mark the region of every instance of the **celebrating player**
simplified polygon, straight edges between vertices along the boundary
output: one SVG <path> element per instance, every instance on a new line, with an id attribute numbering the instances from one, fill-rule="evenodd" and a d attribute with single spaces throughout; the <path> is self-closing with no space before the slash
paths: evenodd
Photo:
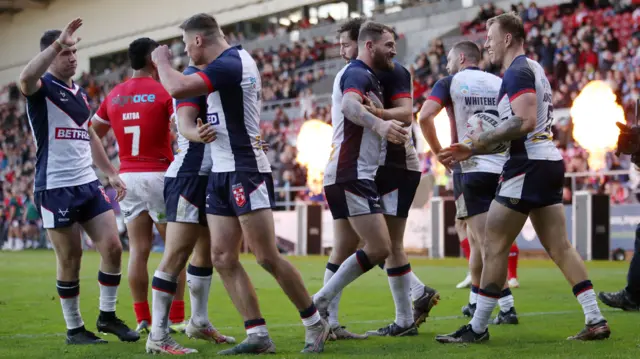
<path id="1" fill-rule="evenodd" d="M 131 43 L 128 50 L 129 61 L 134 71 L 131 79 L 115 87 L 107 96 L 93 118 L 92 127 L 98 136 L 102 137 L 112 128 L 119 146 L 120 172 L 123 180 L 129 189 L 126 197 L 120 203 L 128 233 L 130 252 L 128 272 L 129 284 L 134 303 L 134 309 L 138 324 L 137 332 L 147 332 L 152 318 L 149 310 L 148 297 L 149 277 L 147 267 L 148 258 L 152 248 L 154 223 L 163 240 L 166 232 L 166 212 L 163 198 L 164 174 L 173 159 L 171 143 L 170 124 L 174 111 L 172 98 L 157 80 L 157 74 L 149 55 L 158 45 L 155 41 L 148 38 L 140 38 Z M 173 303 L 170 319 L 172 323 L 180 325 L 184 320 L 184 303 L 183 299 L 185 279 L 184 271 L 180 274 L 178 297 Z"/>
<path id="2" fill-rule="evenodd" d="M 101 258 L 98 280 L 100 291 L 100 314 L 97 321 L 97 330 L 114 334 L 122 341 L 138 341 L 139 334 L 129 329 L 115 314 L 118 287 L 120 283 L 122 245 L 119 238 L 115 217 L 110 201 L 91 166 L 92 162 L 107 175 L 110 183 L 117 191 L 117 200 L 125 196 L 126 187 L 109 161 L 101 142 L 93 130 L 88 128 L 90 109 L 86 92 L 71 80 L 77 69 L 76 45 L 80 39 L 73 36 L 82 25 L 82 19 L 75 19 L 62 30 L 48 30 L 40 39 L 40 53 L 27 64 L 20 75 L 19 87 L 27 99 L 27 114 L 37 147 L 34 197 L 43 225 L 54 248 L 57 259 L 57 288 L 67 329 L 66 343 L 71 344 L 94 344 L 107 342 L 85 329 L 79 307 L 79 276 L 82 253 L 81 225 L 95 244 Z"/>
<path id="3" fill-rule="evenodd" d="M 399 121 L 385 121 L 369 112 L 363 104 L 370 104 L 381 109 L 383 96 L 381 84 L 375 74 L 378 71 L 389 71 L 393 69 L 393 58 L 396 53 L 393 29 L 379 23 L 367 22 L 360 27 L 358 38 L 358 56 L 339 72 L 334 83 L 332 98 L 332 123 L 333 127 L 332 152 L 324 174 L 325 196 L 333 217 L 336 243 L 350 243 L 349 251 L 344 251 L 342 255 L 351 253 L 314 297 L 314 303 L 325 316 L 330 303 L 346 286 L 371 269 L 374 265 L 383 263 L 391 251 L 391 241 L 389 231 L 384 218 L 379 193 L 374 182 L 383 138 L 401 145 L 408 141 L 407 133 Z M 411 320 L 408 276 L 395 282 L 406 297 L 403 305 L 409 307 L 409 316 Z M 354 239 L 364 241 L 364 247 L 353 252 Z"/>
<path id="4" fill-rule="evenodd" d="M 509 158 L 504 165 L 500 184 L 487 214 L 486 231 L 483 255 L 485 262 L 492 265 L 483 267 L 476 311 L 471 322 L 452 334 L 439 336 L 435 339 L 444 343 L 481 342 L 489 339 L 488 322 L 501 291 L 503 281 L 507 274 L 507 263 L 509 248 L 529 217 L 540 240 L 549 255 L 563 273 L 584 311 L 586 326 L 582 331 L 567 339 L 582 340 L 596 340 L 608 338 L 610 334 L 609 326 L 598 307 L 595 293 L 583 262 L 577 252 L 568 241 L 562 195 L 565 168 L 561 155 L 552 140 L 551 128 L 553 119 L 552 94 L 551 87 L 542 67 L 536 62 L 526 57 L 523 46 L 526 36 L 522 20 L 513 12 L 490 18 L 487 23 L 488 33 L 485 45 L 492 63 L 501 65 L 505 72 L 498 97 L 498 111 L 503 123 L 495 129 L 470 135 L 471 145 L 454 144 L 440 155 L 444 163 L 456 165 L 476 154 L 489 152 L 488 148 L 504 141 L 510 141 Z"/>
<path id="5" fill-rule="evenodd" d="M 215 134 L 211 123 L 202 124 L 202 119 L 207 119 L 207 95 L 176 101 L 176 116 L 178 128 L 178 153 L 165 175 L 165 199 L 168 220 L 166 244 L 162 260 L 155 274 L 160 278 L 164 272 L 175 279 L 184 267 L 191 252 L 194 252 L 187 270 L 187 281 L 190 291 L 192 315 L 186 328 L 186 336 L 218 343 L 235 343 L 235 338 L 220 334 L 209 320 L 207 307 L 213 271 L 211 259 L 209 231 L 207 227 L 205 202 L 208 176 L 212 166 L 210 147 L 205 144 L 215 140 Z M 150 353 L 183 354 L 196 353 L 195 349 L 185 348 L 170 337 L 167 333 L 167 318 L 171 301 L 171 296 L 159 295 L 162 291 L 160 282 L 154 289 L 152 332 L 147 341 L 146 350 Z M 206 63 L 199 65 L 206 57 L 202 46 L 192 46 L 186 49 L 191 62 L 183 74 L 189 75 L 200 71 L 206 67 Z"/>
<path id="6" fill-rule="evenodd" d="M 210 144 L 213 164 L 208 183 L 206 209 L 211 238 L 212 260 L 234 304 L 243 317 L 248 336 L 242 343 L 219 354 L 234 354 L 275 352 L 275 346 L 269 336 L 265 321 L 260 311 L 255 290 L 239 260 L 240 243 L 243 238 L 252 250 L 259 264 L 275 278 L 298 310 L 306 330 L 304 352 L 322 352 L 329 333 L 329 326 L 320 316 L 306 290 L 298 271 L 280 255 L 275 244 L 275 234 L 272 210 L 275 201 L 270 165 L 262 148 L 259 130 L 261 81 L 260 74 L 250 54 L 239 46 L 231 47 L 226 41 L 217 21 L 208 14 L 197 14 L 186 20 L 181 26 L 187 49 L 202 47 L 209 65 L 201 72 L 186 76 L 172 69 L 169 49 L 165 46 L 158 47 L 152 55 L 158 69 L 162 82 L 172 96 L 179 99 L 209 94 L 207 120 L 216 129 L 216 140 Z M 154 277 L 154 287 L 164 291 L 153 294 L 155 299 L 171 295 L 171 289 L 175 290 L 175 277 L 159 270 Z"/>
<path id="7" fill-rule="evenodd" d="M 382 196 L 382 205 L 392 241 L 390 258 L 391 262 L 387 267 L 390 285 L 396 305 L 396 318 L 394 323 L 379 330 L 368 332 L 369 335 L 381 335 L 388 336 L 409 335 L 417 333 L 416 326 L 422 323 L 438 299 L 437 292 L 423 284 L 411 269 L 402 244 L 406 219 L 421 176 L 415 148 L 408 142 L 404 145 L 396 145 L 383 140 L 382 146 L 383 150 L 381 166 L 377 171 L 376 184 Z M 376 73 L 382 84 L 385 109 L 380 109 L 370 105 L 364 105 L 368 110 L 384 120 L 399 119 L 410 126 L 412 119 L 411 82 L 410 73 L 394 60 L 393 71 L 380 71 Z M 338 32 L 341 56 L 348 62 L 357 58 L 358 52 L 358 38 L 363 19 L 351 19 L 341 26 Z M 325 284 L 329 281 L 344 261 L 357 250 L 358 238 L 355 234 L 350 238 L 344 237 L 342 241 L 336 241 L 327 265 L 324 280 Z M 362 339 L 368 336 L 353 334 L 338 324 L 338 309 L 341 292 L 330 302 L 329 313 L 329 321 L 334 339 Z M 407 301 L 405 296 L 410 293 L 414 309 L 412 314 L 411 301 Z M 339 90 L 339 80 L 337 76 L 334 90 Z M 404 171 L 406 176 L 397 176 Z M 407 183 L 398 183 L 404 179 Z M 337 91 L 336 96 L 342 95 Z M 404 288 L 408 284 L 410 289 Z M 402 261 L 401 265 L 395 264 Z"/>

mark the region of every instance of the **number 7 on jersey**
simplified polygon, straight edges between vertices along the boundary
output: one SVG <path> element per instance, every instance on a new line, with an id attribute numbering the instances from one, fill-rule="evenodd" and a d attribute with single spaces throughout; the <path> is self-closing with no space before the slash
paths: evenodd
<path id="1" fill-rule="evenodd" d="M 140 126 L 125 126 L 124 129 L 124 133 L 127 134 L 133 134 L 132 138 L 131 155 L 133 156 L 137 156 L 139 155 L 140 133 Z"/>

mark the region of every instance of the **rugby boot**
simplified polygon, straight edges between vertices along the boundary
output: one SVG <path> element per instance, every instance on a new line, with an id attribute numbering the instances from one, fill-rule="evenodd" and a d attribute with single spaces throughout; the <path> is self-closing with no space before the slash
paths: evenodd
<path id="1" fill-rule="evenodd" d="M 351 332 L 347 330 L 345 326 L 337 326 L 331 328 L 331 332 L 329 338 L 330 341 L 337 340 L 363 339 L 369 338 L 365 333 L 365 335 L 357 334 Z"/>
<path id="2" fill-rule="evenodd" d="M 621 309 L 625 311 L 640 311 L 640 304 L 632 300 L 629 294 L 625 288 L 617 292 L 601 292 L 597 295 L 601 302 L 611 307 Z"/>
<path id="3" fill-rule="evenodd" d="M 437 305 L 440 299 L 440 294 L 434 289 L 424 285 L 423 290 L 423 294 L 417 299 L 413 303 L 413 314 L 414 324 L 416 328 L 426 321 L 432 308 Z"/>
<path id="4" fill-rule="evenodd" d="M 395 337 L 406 336 L 414 336 L 418 335 L 418 331 L 415 324 L 410 325 L 409 327 L 403 328 L 398 325 L 394 322 L 387 326 L 380 328 L 377 330 L 367 331 L 365 335 L 372 336 L 391 336 Z"/>
<path id="5" fill-rule="evenodd" d="M 473 331 L 471 325 L 467 324 L 459 328 L 457 331 L 450 334 L 436 336 L 436 341 L 443 343 L 480 343 L 489 340 L 489 334 L 488 329 L 483 333 L 478 334 Z"/>
<path id="6" fill-rule="evenodd" d="M 518 319 L 517 314 L 514 307 L 513 307 L 508 311 L 506 312 L 500 311 L 496 317 L 493 322 L 493 324 L 497 325 L 504 324 L 512 324 L 514 325 L 519 323 Z"/>
<path id="7" fill-rule="evenodd" d="M 182 355 L 195 353 L 199 352 L 195 349 L 193 349 L 184 347 L 175 341 L 170 335 L 166 334 L 162 339 L 158 340 L 153 340 L 150 334 L 147 339 L 145 348 L 147 353 L 152 354 L 159 354 Z"/>
<path id="8" fill-rule="evenodd" d="M 234 337 L 222 335 L 211 323 L 203 327 L 198 327 L 190 320 L 185 330 L 185 334 L 191 339 L 199 339 L 211 342 L 218 344 L 226 343 L 230 344 L 234 344 L 236 341 Z"/>
<path id="9" fill-rule="evenodd" d="M 320 319 L 318 323 L 305 328 L 305 345 L 301 353 L 321 353 L 324 349 L 324 345 L 328 338 L 331 330 L 329 325 L 324 319 Z"/>
<path id="10" fill-rule="evenodd" d="M 472 318 L 476 310 L 476 304 L 473 304 L 469 303 L 462 307 L 462 312 L 463 316 L 470 317 Z"/>
<path id="11" fill-rule="evenodd" d="M 127 342 L 135 342 L 140 339 L 140 335 L 137 331 L 132 330 L 120 319 L 116 317 L 114 312 L 112 316 L 108 317 L 104 317 L 100 315 L 97 321 L 96 326 L 99 332 L 109 334 L 113 334 L 117 336 L 120 341 Z"/>
<path id="12" fill-rule="evenodd" d="M 595 340 L 602 340 L 606 339 L 610 337 L 611 333 L 608 323 L 605 319 L 599 322 L 592 324 L 588 324 L 577 334 L 566 339 L 571 340 L 592 341 Z"/>
<path id="13" fill-rule="evenodd" d="M 93 333 L 87 330 L 82 327 L 82 329 L 76 333 L 71 334 L 67 333 L 66 344 L 75 345 L 100 344 L 105 344 L 108 342 L 98 337 Z"/>
<path id="14" fill-rule="evenodd" d="M 250 354 L 254 354 L 275 353 L 276 349 L 275 345 L 268 335 L 259 335 L 256 333 L 248 334 L 247 338 L 237 345 L 229 349 L 218 352 L 219 355 L 229 355 Z"/>

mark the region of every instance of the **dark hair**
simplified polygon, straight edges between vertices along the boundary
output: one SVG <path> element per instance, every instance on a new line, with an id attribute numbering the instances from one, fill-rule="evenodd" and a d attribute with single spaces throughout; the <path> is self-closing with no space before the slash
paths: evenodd
<path id="1" fill-rule="evenodd" d="M 522 19 L 514 12 L 510 12 L 501 14 L 489 19 L 486 24 L 487 30 L 492 24 L 496 23 L 499 25 L 501 32 L 511 34 L 513 39 L 517 42 L 522 43 L 525 41 L 526 35 Z"/>
<path id="2" fill-rule="evenodd" d="M 147 37 L 134 40 L 129 46 L 128 51 L 128 55 L 131 67 L 135 70 L 139 70 L 143 68 L 147 65 L 150 60 L 149 56 L 154 49 L 160 45 L 157 42 Z"/>
<path id="3" fill-rule="evenodd" d="M 40 51 L 43 51 L 53 44 L 59 37 L 62 31 L 58 30 L 49 30 L 44 33 L 40 39 Z"/>
<path id="4" fill-rule="evenodd" d="M 474 42 L 466 40 L 464 40 L 457 43 L 452 47 L 456 51 L 462 52 L 465 56 L 465 58 L 471 62 L 476 64 L 480 62 L 481 58 L 481 52 L 478 46 Z"/>
<path id="5" fill-rule="evenodd" d="M 186 32 L 196 31 L 201 32 L 206 36 L 214 36 L 221 35 L 218 23 L 214 17 L 208 14 L 203 13 L 199 13 L 190 17 L 183 22 L 179 27 L 181 29 Z"/>
<path id="6" fill-rule="evenodd" d="M 338 36 L 344 32 L 348 32 L 350 40 L 354 41 L 358 41 L 359 34 L 361 26 L 366 20 L 363 18 L 355 18 L 349 20 L 340 26 L 338 30 Z"/>
<path id="7" fill-rule="evenodd" d="M 381 23 L 376 22 L 372 21 L 368 21 L 361 25 L 359 36 L 359 41 L 365 41 L 370 40 L 377 41 L 381 38 L 382 34 L 386 31 L 393 35 L 395 40 L 395 34 L 394 30 L 390 27 Z"/>

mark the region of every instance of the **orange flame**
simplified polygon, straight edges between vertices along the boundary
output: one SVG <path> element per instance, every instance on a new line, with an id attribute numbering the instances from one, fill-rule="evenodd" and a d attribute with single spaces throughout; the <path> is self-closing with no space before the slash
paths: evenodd
<path id="1" fill-rule="evenodd" d="M 323 185 L 323 176 L 332 148 L 331 144 L 332 136 L 332 127 L 324 122 L 317 120 L 309 120 L 304 122 L 297 136 L 296 145 L 298 153 L 296 159 L 299 164 L 307 168 L 307 185 L 313 194 L 317 194 L 322 193 Z"/>
<path id="2" fill-rule="evenodd" d="M 605 168 L 605 153 L 616 146 L 619 130 L 614 123 L 619 122 L 625 123 L 624 111 L 621 106 L 616 103 L 616 96 L 608 84 L 602 81 L 592 81 L 586 86 L 575 99 L 570 111 L 573 124 L 573 137 L 582 147 L 589 151 L 590 155 L 588 161 L 591 170 L 599 170 Z"/>
<path id="3" fill-rule="evenodd" d="M 444 108 L 434 117 L 434 124 L 437 137 L 442 147 L 445 148 L 451 145 L 451 132 L 450 121 L 446 109 Z M 430 148 L 420 130 L 420 134 L 416 136 L 418 142 L 416 148 L 423 153 L 427 153 L 430 149 Z M 434 172 L 437 176 L 445 175 L 445 167 L 435 159 L 434 163 L 435 167 Z M 418 113 L 416 117 L 420 118 L 420 113 Z"/>

